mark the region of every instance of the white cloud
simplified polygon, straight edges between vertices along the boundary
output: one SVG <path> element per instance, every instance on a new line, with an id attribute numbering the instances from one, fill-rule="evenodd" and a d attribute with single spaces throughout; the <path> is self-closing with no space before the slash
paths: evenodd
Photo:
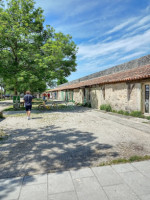
<path id="1" fill-rule="evenodd" d="M 67 12 L 66 15 L 68 17 L 75 16 L 79 14 L 81 14 L 86 11 L 86 12 L 90 10 L 94 7 L 95 7 L 100 3 L 97 1 L 93 1 L 87 2 L 89 1 L 82 2 L 80 1 L 79 3 L 75 5 L 75 6 L 72 10 L 71 12 Z"/>
<path id="2" fill-rule="evenodd" d="M 43 8 L 46 15 L 51 14 L 56 14 L 63 15 L 63 20 L 64 20 L 70 17 L 75 16 L 79 14 L 81 14 L 85 11 L 87 11 L 94 7 L 96 7 L 99 3 L 99 1 L 97 0 L 92 1 L 82 0 L 75 0 L 77 1 L 71 0 L 36 0 L 36 5 L 42 7 L 42 10 Z M 61 20 L 62 22 L 62 19 Z"/>
<path id="3" fill-rule="evenodd" d="M 116 26 L 111 30 L 110 29 L 107 33 L 106 31 L 106 34 L 110 34 L 120 30 L 127 26 L 128 25 L 132 23 L 133 25 L 133 21 L 134 22 L 138 19 L 136 18 L 131 18 L 133 19 L 129 19 L 121 24 L 120 24 Z"/>
<path id="4" fill-rule="evenodd" d="M 122 39 L 123 38 L 126 38 L 137 34 L 142 31 L 146 31 L 146 30 L 150 29 L 150 24 L 146 24 L 148 25 L 145 25 L 136 29 L 132 31 L 127 33 L 128 34 L 123 35 Z"/>
<path id="5" fill-rule="evenodd" d="M 108 55 L 112 55 L 115 52 L 122 52 L 126 53 L 130 51 L 137 51 L 138 49 L 143 50 L 146 46 L 149 47 L 150 41 L 150 29 L 142 34 L 137 35 L 132 37 L 130 37 L 123 39 L 119 39 L 115 41 L 108 42 L 100 44 L 100 43 L 93 45 L 79 45 L 79 50 L 78 54 L 81 60 L 86 59 L 96 58 L 100 56 Z"/>
<path id="6" fill-rule="evenodd" d="M 65 4 L 64 1 L 56 0 L 35 0 L 36 4 L 36 6 L 41 7 L 42 7 L 43 10 L 44 8 L 45 13 L 55 13 L 62 12 L 68 8 L 69 6 L 73 1 L 74 0 L 65 0 Z"/>
<path id="7" fill-rule="evenodd" d="M 121 57 L 123 58 L 118 59 L 118 61 L 122 61 L 132 59 L 135 57 L 145 55 L 146 53 L 146 51 L 138 51 L 140 52 L 132 53 L 129 55 Z"/>
<path id="8" fill-rule="evenodd" d="M 147 23 L 150 23 L 150 15 L 148 15 L 144 17 L 138 21 L 136 22 L 138 23 L 133 24 L 133 25 L 126 29 L 126 31 L 130 31 L 138 27 L 143 26 Z"/>

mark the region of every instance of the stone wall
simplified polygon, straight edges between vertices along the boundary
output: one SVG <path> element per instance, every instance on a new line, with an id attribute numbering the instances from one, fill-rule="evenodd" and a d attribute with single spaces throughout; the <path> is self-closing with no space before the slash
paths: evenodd
<path id="1" fill-rule="evenodd" d="M 85 98 L 87 103 L 90 103 L 91 99 L 90 98 L 90 88 L 85 88 Z"/>
<path id="2" fill-rule="evenodd" d="M 132 87 L 132 91 L 130 90 L 131 92 L 129 96 L 128 89 L 128 85 L 125 83 L 118 83 L 116 84 L 111 84 L 99 87 L 91 88 L 91 94 L 90 92 L 91 98 L 91 104 L 92 108 L 96 108 L 99 109 L 101 104 L 110 104 L 114 110 L 125 110 L 129 111 L 133 110 L 137 110 L 141 111 L 141 83 L 135 83 L 130 85 L 131 89 Z"/>
<path id="3" fill-rule="evenodd" d="M 59 92 L 56 94 L 58 94 L 57 99 L 57 100 L 61 100 L 61 91 L 57 91 Z"/>
<path id="4" fill-rule="evenodd" d="M 82 105 L 83 101 L 83 89 L 74 89 L 73 98 L 73 100 L 77 103 L 81 103 Z"/>
<path id="5" fill-rule="evenodd" d="M 129 91 L 128 86 L 126 83 L 119 83 L 121 84 L 117 84 L 107 85 L 105 87 L 105 102 L 106 104 L 110 104 L 114 110 L 125 110 L 129 111 L 133 110 L 137 110 L 141 111 L 141 84 L 139 83 L 131 84 L 131 89 L 132 87 L 134 88 Z"/>
<path id="6" fill-rule="evenodd" d="M 101 101 L 100 87 L 96 88 L 91 88 L 90 92 L 91 106 L 93 108 L 99 109 Z"/>

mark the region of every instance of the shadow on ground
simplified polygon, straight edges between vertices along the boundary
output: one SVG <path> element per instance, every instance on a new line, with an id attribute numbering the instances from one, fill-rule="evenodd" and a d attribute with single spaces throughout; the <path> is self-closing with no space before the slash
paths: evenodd
<path id="1" fill-rule="evenodd" d="M 21 178 L 13 179 L 8 179 L 2 180 L 5 178 L 9 178 L 21 176 L 22 177 L 28 175 L 56 172 L 64 170 L 74 169 L 78 169 L 82 167 L 88 167 L 92 165 L 96 160 L 104 158 L 107 156 L 107 150 L 112 157 L 118 156 L 118 153 L 112 151 L 113 146 L 106 144 L 101 144 L 96 142 L 96 138 L 93 133 L 87 132 L 82 132 L 75 129 L 67 129 L 67 127 L 64 131 L 61 127 L 53 126 L 46 126 L 48 127 L 37 129 L 19 129 L 11 130 L 8 134 L 8 139 L 0 141 L 0 182 L 3 182 L 2 187 L 0 187 L 0 190 L 3 191 L 0 195 L 0 199 L 6 197 L 11 192 L 17 189 L 20 184 L 21 184 L 22 180 Z M 30 180 L 34 181 L 34 177 Z"/>
<path id="2" fill-rule="evenodd" d="M 118 156 L 118 153 L 114 152 L 111 152 L 112 146 L 107 144 L 100 144 L 96 142 L 96 138 L 93 133 L 87 132 L 81 132 L 76 129 L 67 129 L 63 130 L 59 127 L 53 126 L 48 126 L 39 130 L 33 129 L 17 129 L 13 131 L 9 135 L 8 139 L 0 142 L 0 178 L 13 177 L 22 176 L 30 174 L 44 173 L 64 170 L 71 169 L 76 169 L 80 168 L 84 166 L 91 166 L 94 161 L 103 157 L 107 156 L 106 150 L 109 150 L 109 154 L 114 157 Z"/>

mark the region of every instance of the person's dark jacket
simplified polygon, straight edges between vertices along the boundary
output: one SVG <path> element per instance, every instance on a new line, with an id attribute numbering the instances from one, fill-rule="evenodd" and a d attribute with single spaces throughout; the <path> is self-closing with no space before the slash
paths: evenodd
<path id="1" fill-rule="evenodd" d="M 33 99 L 32 95 L 28 94 L 27 93 L 24 97 L 25 106 L 31 106 L 32 104 L 32 99 Z"/>

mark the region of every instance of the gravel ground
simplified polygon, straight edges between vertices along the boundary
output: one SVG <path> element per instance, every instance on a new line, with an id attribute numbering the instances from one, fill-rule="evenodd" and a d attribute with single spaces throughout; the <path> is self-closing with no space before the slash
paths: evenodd
<path id="1" fill-rule="evenodd" d="M 0 112 L 4 109 L 10 106 L 11 104 L 12 106 L 12 100 L 8 100 L 4 101 L 0 101 Z"/>
<path id="2" fill-rule="evenodd" d="M 119 158 L 128 158 L 134 155 L 150 155 L 150 128 L 149 121 L 144 119 L 140 119 L 109 114 L 91 109 L 85 108 L 77 107 L 73 110 L 71 109 L 59 111 L 55 111 L 40 113 L 32 113 L 31 120 L 27 120 L 25 113 L 19 113 L 13 114 L 16 112 L 7 113 L 6 118 L 0 121 L 0 127 L 3 133 L 3 138 L 0 142 L 0 178 L 13 177 L 42 173 L 46 173 L 70 169 L 76 169 L 87 166 L 89 167 L 97 165 L 105 161 L 113 160 Z"/>

